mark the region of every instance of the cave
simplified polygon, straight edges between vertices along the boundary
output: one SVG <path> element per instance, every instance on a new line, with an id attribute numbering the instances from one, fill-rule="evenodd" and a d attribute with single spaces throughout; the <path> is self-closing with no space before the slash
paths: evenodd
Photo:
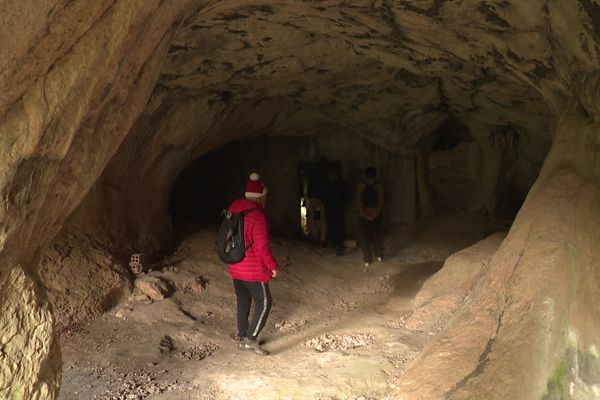
<path id="1" fill-rule="evenodd" d="M 120 0 L 7 0 L 0 11 L 0 199 L 0 399 L 231 399 L 591 399 L 600 398 L 600 310 L 598 306 L 600 217 L 600 3 L 596 0 L 517 1 L 513 0 L 402 1 L 326 0 L 154 0 L 133 3 Z M 259 172 L 270 192 L 266 209 L 271 229 L 271 246 L 283 272 L 272 283 L 275 304 L 264 332 L 272 355 L 260 359 L 234 349 L 235 299 L 226 268 L 217 258 L 214 241 L 222 210 L 244 193 L 244 183 L 251 172 Z M 344 255 L 306 238 L 306 174 L 325 156 L 349 187 L 344 212 Z M 374 166 L 385 189 L 384 223 L 385 257 L 364 271 L 357 243 L 355 190 L 367 166 Z M 165 291 L 153 299 L 140 290 L 148 281 L 161 282 Z"/>

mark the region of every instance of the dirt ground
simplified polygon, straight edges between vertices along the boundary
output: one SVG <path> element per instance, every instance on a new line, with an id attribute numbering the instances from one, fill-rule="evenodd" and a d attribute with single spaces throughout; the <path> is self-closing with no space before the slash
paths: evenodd
<path id="1" fill-rule="evenodd" d="M 355 249 L 340 257 L 324 247 L 274 238 L 271 246 L 282 267 L 280 275 L 271 284 L 273 308 L 261 338 L 271 354 L 267 357 L 237 350 L 235 338 L 235 295 L 225 267 L 218 259 L 213 248 L 214 231 L 202 230 L 185 239 L 176 252 L 148 274 L 164 278 L 175 290 L 169 298 L 153 301 L 135 294 L 99 319 L 63 332 L 61 338 L 64 367 L 60 400 L 151 399 L 155 400 L 246 399 L 386 399 L 393 390 L 403 371 L 437 332 L 407 330 L 404 325 L 412 310 L 412 301 L 424 281 L 441 267 L 447 256 L 506 226 L 494 221 L 461 217 L 453 217 L 431 221 L 423 221 L 413 226 L 396 227 L 387 234 L 385 260 L 364 270 L 359 250 Z"/>

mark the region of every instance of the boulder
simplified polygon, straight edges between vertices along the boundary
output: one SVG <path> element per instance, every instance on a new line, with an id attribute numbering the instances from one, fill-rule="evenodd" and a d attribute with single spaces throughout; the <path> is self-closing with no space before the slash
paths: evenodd
<path id="1" fill-rule="evenodd" d="M 155 300 L 161 300 L 167 298 L 171 293 L 171 285 L 166 281 L 158 277 L 154 276 L 147 276 L 139 278 L 135 281 L 135 287 L 152 299 Z"/>

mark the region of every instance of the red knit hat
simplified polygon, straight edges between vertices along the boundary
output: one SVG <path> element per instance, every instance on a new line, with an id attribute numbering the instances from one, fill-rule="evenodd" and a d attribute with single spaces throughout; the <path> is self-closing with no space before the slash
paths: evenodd
<path id="1" fill-rule="evenodd" d="M 252 198 L 257 198 L 263 196 L 267 194 L 267 189 L 261 180 L 259 174 L 254 172 L 250 174 L 248 181 L 246 182 L 246 186 L 245 197 Z"/>

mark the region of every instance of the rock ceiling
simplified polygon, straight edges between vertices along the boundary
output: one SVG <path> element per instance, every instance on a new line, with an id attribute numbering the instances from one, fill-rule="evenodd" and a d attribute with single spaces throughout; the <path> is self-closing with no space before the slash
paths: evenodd
<path id="1" fill-rule="evenodd" d="M 469 125 L 473 135 L 486 134 L 491 127 L 510 125 L 531 140 L 549 141 L 556 114 L 560 113 L 577 72 L 597 69 L 599 57 L 600 6 L 592 0 L 570 1 L 483 1 L 479 0 L 367 1 L 252 1 L 215 2 L 184 20 L 168 52 L 154 96 L 182 99 L 211 94 L 211 101 L 228 103 L 259 102 L 269 99 L 278 99 L 273 106 L 277 108 L 270 131 L 277 135 L 313 134 L 329 129 L 340 129 L 359 134 L 396 152 L 412 148 L 450 117 Z"/>

